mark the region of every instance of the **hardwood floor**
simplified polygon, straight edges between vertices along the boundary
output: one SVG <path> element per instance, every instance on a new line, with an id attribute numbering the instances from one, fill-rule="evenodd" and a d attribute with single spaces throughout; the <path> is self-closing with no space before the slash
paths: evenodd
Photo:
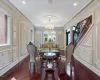
<path id="1" fill-rule="evenodd" d="M 100 76 L 99 76 L 88 68 L 84 65 L 74 58 L 74 56 L 72 56 L 71 65 L 71 72 L 72 76 L 71 74 L 71 80 L 100 80 Z"/>
<path id="2" fill-rule="evenodd" d="M 76 68 L 74 70 L 72 69 L 68 71 L 71 71 L 70 75 L 66 76 L 68 75 L 65 73 L 64 63 L 65 65 L 65 60 L 62 56 L 61 62 L 59 62 L 59 71 L 60 69 L 59 74 L 59 79 L 58 79 L 54 79 L 55 73 L 54 73 L 51 71 L 46 73 L 46 79 L 43 80 L 59 80 L 60 79 L 61 80 L 100 80 L 100 77 L 98 76 L 87 68 L 82 64 L 74 58 L 72 60 L 71 65 L 71 69 L 72 67 Z M 14 67 L 12 72 L 11 69 L 9 74 L 9 72 L 5 75 L 4 76 L 4 77 L 0 78 L 0 80 L 41 80 L 41 77 L 42 73 L 40 73 L 42 69 L 39 69 L 40 65 L 38 63 L 39 68 L 38 66 L 38 71 L 40 72 L 36 72 L 32 74 L 29 73 L 29 58 L 26 59 L 21 62 L 22 63 L 16 66 L 18 67 Z M 3 78 L 5 77 L 6 79 Z M 73 74 L 74 72 L 74 76 Z"/>
<path id="3" fill-rule="evenodd" d="M 40 73 L 41 71 L 40 72 L 36 72 L 32 74 L 31 73 L 29 73 L 29 58 L 25 59 L 20 65 L 18 65 L 18 68 L 14 68 L 14 71 L 7 75 L 8 74 L 4 75 L 6 79 L 5 80 L 41 80 L 41 74 Z M 60 73 L 59 73 L 60 74 L 59 77 L 60 77 L 60 80 L 68 80 L 68 78 L 64 72 L 64 65 L 65 64 L 64 61 L 65 59 L 62 58 L 60 63 L 59 63 Z M 54 75 L 51 74 L 51 72 L 50 73 L 49 72 L 47 73 L 46 80 L 54 80 L 53 76 L 54 77 Z M 39 64 L 38 66 L 40 66 Z M 40 69 L 41 70 L 41 69 Z M 39 71 L 39 70 L 38 70 Z"/>
<path id="4" fill-rule="evenodd" d="M 21 66 L 19 63 L 17 70 L 15 67 L 15 70 L 10 74 L 6 76 L 6 80 L 12 80 L 10 79 L 15 78 L 17 80 L 39 80 L 40 76 L 40 74 L 39 73 L 35 73 L 31 74 L 29 72 L 29 58 L 27 59 L 22 63 L 21 62 Z"/>

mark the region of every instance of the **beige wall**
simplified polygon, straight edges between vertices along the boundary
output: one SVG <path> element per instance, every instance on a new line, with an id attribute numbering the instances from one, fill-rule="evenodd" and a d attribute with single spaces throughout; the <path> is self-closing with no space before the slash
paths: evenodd
<path id="1" fill-rule="evenodd" d="M 40 47 L 40 44 L 43 44 L 43 32 L 46 30 L 42 27 L 37 27 L 35 30 L 35 42 L 36 46 Z M 56 33 L 56 40 L 57 44 L 59 44 L 62 48 L 64 45 L 64 31 L 63 27 L 61 28 L 55 28 L 54 30 Z"/>
<path id="2" fill-rule="evenodd" d="M 5 2 L 9 0 L 0 0 L 0 11 L 5 13 L 9 14 L 10 18 L 10 28 L 9 26 L 10 32 L 10 45 L 2 46 L 0 46 L 0 76 L 2 75 L 11 68 L 24 58 L 28 55 L 26 48 L 26 46 L 31 39 L 30 33 L 31 35 L 31 30 L 33 30 L 33 37 L 34 35 L 34 25 L 25 17 L 15 8 L 8 2 Z M 33 41 L 34 43 L 34 40 Z"/>
<path id="3" fill-rule="evenodd" d="M 84 19 L 88 16 L 92 14 L 93 18 L 93 23 L 90 28 L 87 32 L 86 34 L 76 47 L 75 50 L 74 54 L 75 58 L 90 69 L 98 75 L 100 76 L 100 34 L 99 36 L 100 32 L 100 0 L 96 0 L 93 2 L 87 7 L 76 16 L 67 24 L 66 23 L 65 30 L 69 27 L 66 26 L 72 26 L 78 22 Z"/>

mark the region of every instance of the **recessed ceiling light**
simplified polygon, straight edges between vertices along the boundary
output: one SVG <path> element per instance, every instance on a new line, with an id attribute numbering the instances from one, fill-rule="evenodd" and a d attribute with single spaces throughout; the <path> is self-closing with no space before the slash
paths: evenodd
<path id="1" fill-rule="evenodd" d="M 22 2 L 22 4 L 26 4 L 26 1 L 24 0 Z"/>
<path id="2" fill-rule="evenodd" d="M 75 3 L 72 4 L 75 6 L 79 5 L 75 2 Z"/>

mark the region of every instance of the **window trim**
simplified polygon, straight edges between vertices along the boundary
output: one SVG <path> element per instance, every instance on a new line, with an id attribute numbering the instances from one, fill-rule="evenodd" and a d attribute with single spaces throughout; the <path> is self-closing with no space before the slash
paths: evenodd
<path id="1" fill-rule="evenodd" d="M 7 16 L 7 43 L 3 44 L 0 44 L 0 47 L 8 46 L 11 45 L 11 35 L 10 30 L 11 20 L 10 15 L 6 12 L 8 11 L 3 10 L 5 9 L 0 8 L 0 13 L 1 13 Z"/>

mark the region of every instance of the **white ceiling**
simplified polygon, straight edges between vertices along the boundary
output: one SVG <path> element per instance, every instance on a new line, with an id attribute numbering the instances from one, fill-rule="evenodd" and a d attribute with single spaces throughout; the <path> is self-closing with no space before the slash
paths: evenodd
<path id="1" fill-rule="evenodd" d="M 36 27 L 43 27 L 47 25 L 48 24 L 54 25 L 56 27 L 61 27 L 63 26 L 70 20 L 81 10 L 92 0 L 52 0 L 52 4 L 50 4 L 49 5 L 48 0 L 26 0 L 26 4 L 22 4 L 22 1 L 24 0 L 10 0 L 10 2 L 24 14 Z M 74 4 L 76 1 L 77 5 L 78 6 L 73 6 L 73 2 Z M 51 22 L 49 22 L 49 17 L 51 20 Z"/>

